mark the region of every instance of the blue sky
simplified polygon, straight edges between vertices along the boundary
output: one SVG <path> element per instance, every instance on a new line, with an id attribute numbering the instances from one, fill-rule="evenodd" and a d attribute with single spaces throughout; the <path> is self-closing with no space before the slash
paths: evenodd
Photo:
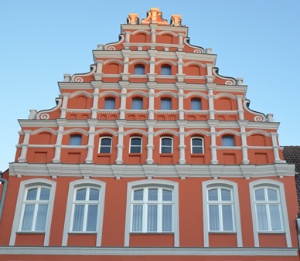
<path id="1" fill-rule="evenodd" d="M 0 85 L 2 97 L 0 115 L 1 119 L 0 138 L 0 171 L 7 170 L 9 162 L 13 161 L 20 128 L 17 119 L 27 119 L 30 108 L 39 110 L 52 108 L 59 93 L 57 82 L 63 80 L 63 74 L 67 73 L 71 74 L 89 71 L 89 66 L 93 63 L 92 52 L 98 45 L 117 41 L 120 30 L 120 24 L 125 23 L 129 13 L 138 13 L 140 18 L 145 18 L 148 10 L 152 7 L 158 7 L 163 13 L 163 17 L 169 20 L 172 14 L 182 14 L 182 24 L 189 27 L 190 43 L 206 48 L 212 48 L 213 52 L 218 55 L 216 64 L 221 75 L 244 78 L 244 84 L 248 85 L 247 98 L 251 100 L 250 108 L 265 113 L 274 113 L 275 122 L 281 122 L 279 130 L 280 145 L 300 145 L 300 120 L 299 111 L 300 85 L 298 80 L 300 55 L 300 0 L 243 0 L 217 0 L 213 1 L 191 0 L 187 1 L 167 0 L 117 0 L 113 1 L 85 0 L 54 0 L 50 1 L 32 0 L 0 0 Z"/>

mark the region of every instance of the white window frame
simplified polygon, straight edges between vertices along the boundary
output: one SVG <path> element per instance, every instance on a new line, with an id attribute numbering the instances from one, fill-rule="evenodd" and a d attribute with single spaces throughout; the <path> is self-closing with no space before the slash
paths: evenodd
<path id="1" fill-rule="evenodd" d="M 110 154 L 112 150 L 112 137 L 108 136 L 102 136 L 104 137 L 100 137 L 99 142 L 98 154 Z M 110 149 L 109 152 L 100 152 L 101 149 L 101 142 L 103 139 L 110 139 L 111 141 L 111 143 L 109 147 Z M 108 147 L 107 145 L 103 146 L 102 147 Z"/>
<path id="2" fill-rule="evenodd" d="M 44 239 L 43 246 L 49 246 L 49 241 L 51 225 L 53 212 L 54 199 L 56 187 L 56 182 L 50 180 L 39 178 L 41 179 L 33 179 L 22 181 L 20 182 L 20 186 L 17 201 L 13 223 L 11 235 L 9 245 L 11 246 L 15 246 L 16 234 L 19 233 L 44 233 Z M 50 189 L 48 204 L 47 216 L 45 230 L 43 231 L 20 231 L 21 225 L 23 218 L 23 213 L 24 209 L 23 205 L 27 191 L 32 188 L 36 188 L 37 187 L 46 187 Z"/>
<path id="3" fill-rule="evenodd" d="M 139 136 L 132 136 L 134 137 L 130 137 L 130 141 L 129 152 L 131 154 L 136 154 L 134 153 L 138 154 L 142 153 L 142 142 L 143 142 L 141 137 Z M 136 138 L 140 139 L 141 143 L 139 146 L 135 145 L 132 145 L 132 139 L 135 139 Z M 132 147 L 140 147 L 140 152 L 133 152 L 131 151 Z"/>
<path id="4" fill-rule="evenodd" d="M 90 180 L 77 180 L 69 183 L 69 187 L 67 205 L 65 218 L 63 235 L 62 242 L 62 246 L 67 246 L 69 233 L 74 234 L 96 234 L 96 246 L 101 246 L 102 239 L 103 219 L 104 212 L 105 192 L 105 183 L 101 181 L 89 179 Z M 87 187 L 96 188 L 100 189 L 100 198 L 98 202 L 98 219 L 96 231 L 72 231 L 73 213 L 74 199 L 77 189 L 81 188 L 85 188 Z"/>
<path id="5" fill-rule="evenodd" d="M 195 136 L 191 138 L 190 142 L 191 150 L 191 154 L 194 155 L 200 155 L 204 154 L 204 140 L 203 138 L 198 136 Z M 202 141 L 202 146 L 193 146 L 193 140 L 195 139 L 201 139 Z M 194 153 L 193 150 L 194 147 L 201 147 L 202 149 L 202 153 Z"/>
<path id="6" fill-rule="evenodd" d="M 284 184 L 278 181 L 265 179 L 261 179 L 263 180 L 257 180 L 250 183 L 249 182 L 250 196 L 251 203 L 252 219 L 253 225 L 254 241 L 255 247 L 259 247 L 260 246 L 259 239 L 259 234 L 261 233 L 266 234 L 272 234 L 285 233 L 287 247 L 292 247 L 290 231 L 287 208 L 286 203 L 284 187 Z M 256 209 L 255 190 L 259 188 L 267 188 L 265 187 L 273 188 L 278 190 L 278 194 L 280 198 L 281 207 L 282 227 L 283 231 L 259 231 L 258 229 Z"/>
<path id="7" fill-rule="evenodd" d="M 239 199 L 238 192 L 237 184 L 231 181 L 218 179 L 219 180 L 210 180 L 202 182 L 202 187 L 203 209 L 203 220 L 204 242 L 204 247 L 209 247 L 209 234 L 214 233 L 236 233 L 237 239 L 237 247 L 243 247 L 242 239 L 242 235 L 240 217 Z M 213 188 L 223 188 L 230 189 L 232 192 L 233 215 L 233 225 L 235 229 L 234 231 L 209 231 L 209 214 L 208 207 L 210 202 L 208 200 L 208 190 Z"/>
<path id="8" fill-rule="evenodd" d="M 160 138 L 160 154 L 168 154 L 172 154 L 173 152 L 173 137 L 168 136 L 164 136 Z M 171 147 L 171 152 L 167 152 L 167 153 L 166 152 L 162 152 L 162 140 L 165 139 L 170 139 L 171 141 L 171 146 L 167 146 L 170 147 Z"/>
<path id="9" fill-rule="evenodd" d="M 130 233 L 145 233 L 149 234 L 154 233 L 165 234 L 165 233 L 169 234 L 170 233 L 174 234 L 174 246 L 179 248 L 179 223 L 178 192 L 178 183 L 176 182 L 164 180 L 141 180 L 139 181 L 128 182 L 127 187 L 127 195 L 126 214 L 124 242 L 124 247 L 129 246 L 130 237 Z M 144 189 L 147 188 L 160 188 L 174 191 L 173 192 L 173 204 L 173 231 L 169 231 L 163 232 L 160 231 L 156 232 L 147 232 L 145 229 L 141 232 L 131 232 L 132 226 L 133 196 L 133 192 L 138 189 Z M 150 204 L 145 202 L 142 204 Z"/>

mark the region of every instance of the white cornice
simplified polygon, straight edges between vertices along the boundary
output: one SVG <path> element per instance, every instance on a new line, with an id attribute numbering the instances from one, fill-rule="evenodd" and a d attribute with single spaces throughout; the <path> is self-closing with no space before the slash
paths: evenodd
<path id="1" fill-rule="evenodd" d="M 193 247 L 185 247 L 183 248 L 179 247 L 173 248 L 153 247 L 149 248 L 141 247 L 137 248 L 129 247 L 61 247 L 16 247 L 7 246 L 3 247 L 0 247 L 0 255 L 61 255 L 76 256 L 74 255 L 83 256 L 158 256 L 273 256 L 277 257 L 298 256 L 298 248 L 221 248 L 215 248 L 211 247 L 207 248 Z"/>
<path id="2" fill-rule="evenodd" d="M 122 165 L 78 164 L 56 164 L 52 163 L 44 164 L 16 163 L 9 163 L 9 172 L 10 176 L 18 176 L 45 177 L 57 176 L 80 177 L 116 177 L 121 178 L 136 177 L 143 178 L 147 177 L 160 178 L 173 177 L 186 178 L 245 178 L 294 176 L 294 165 L 285 163 L 264 165 L 190 165 L 186 164 L 178 165 Z"/>
<path id="3" fill-rule="evenodd" d="M 71 90 L 70 89 L 77 91 L 78 90 L 92 90 L 94 89 L 91 83 L 89 82 L 58 82 L 58 83 L 60 90 L 65 89 Z"/>

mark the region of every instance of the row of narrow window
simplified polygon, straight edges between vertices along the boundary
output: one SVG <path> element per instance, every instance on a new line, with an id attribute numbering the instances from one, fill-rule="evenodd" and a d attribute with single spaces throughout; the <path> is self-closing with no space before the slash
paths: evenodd
<path id="1" fill-rule="evenodd" d="M 191 140 L 191 153 L 196 154 L 204 154 L 204 145 L 203 138 L 199 137 L 192 137 Z M 173 139 L 170 137 L 162 137 L 160 140 L 160 153 L 173 153 Z M 129 149 L 129 153 L 142 153 L 142 137 L 131 137 L 130 140 Z M 112 147 L 112 137 L 101 137 L 99 145 L 99 153 L 111 153 Z M 235 145 L 234 138 L 233 136 L 225 135 L 222 138 L 222 146 L 230 147 Z M 78 134 L 70 135 L 70 140 L 69 144 L 72 145 L 77 146 L 82 144 L 82 136 Z"/>
<path id="2" fill-rule="evenodd" d="M 131 108 L 133 110 L 142 110 L 143 108 L 143 98 L 137 97 L 136 97 L 132 99 Z M 172 110 L 172 99 L 170 98 L 161 98 L 160 103 L 160 109 L 163 110 Z M 105 97 L 104 108 L 105 109 L 116 109 L 116 103 L 115 98 L 111 97 L 107 97 L 106 99 Z M 190 109 L 193 110 L 201 110 L 202 108 L 201 99 L 197 98 L 192 98 L 191 101 Z"/>
<path id="3" fill-rule="evenodd" d="M 146 187 L 140 187 L 132 190 L 131 201 L 131 225 L 130 232 L 174 232 L 174 188 L 155 186 Z M 72 208 L 70 230 L 72 232 L 95 232 L 97 229 L 99 217 L 100 204 L 102 204 L 100 196 L 100 187 L 94 186 L 84 186 L 75 189 L 72 201 Z M 208 188 L 206 196 L 206 204 L 208 216 L 208 230 L 211 232 L 232 232 L 236 231 L 235 220 L 235 202 L 233 190 L 232 188 L 220 186 Z M 262 186 L 254 189 L 254 200 L 257 223 L 257 230 L 263 232 L 274 232 L 283 231 L 282 213 L 279 189 L 269 186 Z M 50 188 L 43 186 L 37 186 L 26 190 L 22 208 L 20 231 L 45 231 L 46 226 L 50 194 Z"/>
<path id="4" fill-rule="evenodd" d="M 163 75 L 171 75 L 172 73 L 172 67 L 169 65 L 165 64 L 161 66 L 160 74 Z M 144 75 L 145 73 L 145 66 L 142 64 L 138 64 L 134 66 L 134 74 L 139 75 Z"/>

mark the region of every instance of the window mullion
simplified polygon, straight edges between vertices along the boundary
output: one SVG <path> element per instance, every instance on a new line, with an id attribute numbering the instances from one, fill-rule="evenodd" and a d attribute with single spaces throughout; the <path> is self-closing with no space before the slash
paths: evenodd
<path id="1" fill-rule="evenodd" d="M 38 186 L 37 193 L 34 205 L 34 211 L 32 223 L 31 231 L 35 231 L 36 228 L 37 216 L 39 204 L 40 202 L 39 203 L 41 188 L 39 187 Z"/>
<path id="2" fill-rule="evenodd" d="M 143 210 L 142 226 L 142 232 L 146 233 L 147 232 L 148 218 L 148 188 L 145 188 L 143 191 L 143 208 L 142 212 Z"/>
<path id="3" fill-rule="evenodd" d="M 162 190 L 160 187 L 158 190 L 158 194 L 157 211 L 157 232 L 162 232 L 162 224 L 163 216 L 162 218 L 163 213 L 162 208 L 163 203 L 162 194 Z"/>

